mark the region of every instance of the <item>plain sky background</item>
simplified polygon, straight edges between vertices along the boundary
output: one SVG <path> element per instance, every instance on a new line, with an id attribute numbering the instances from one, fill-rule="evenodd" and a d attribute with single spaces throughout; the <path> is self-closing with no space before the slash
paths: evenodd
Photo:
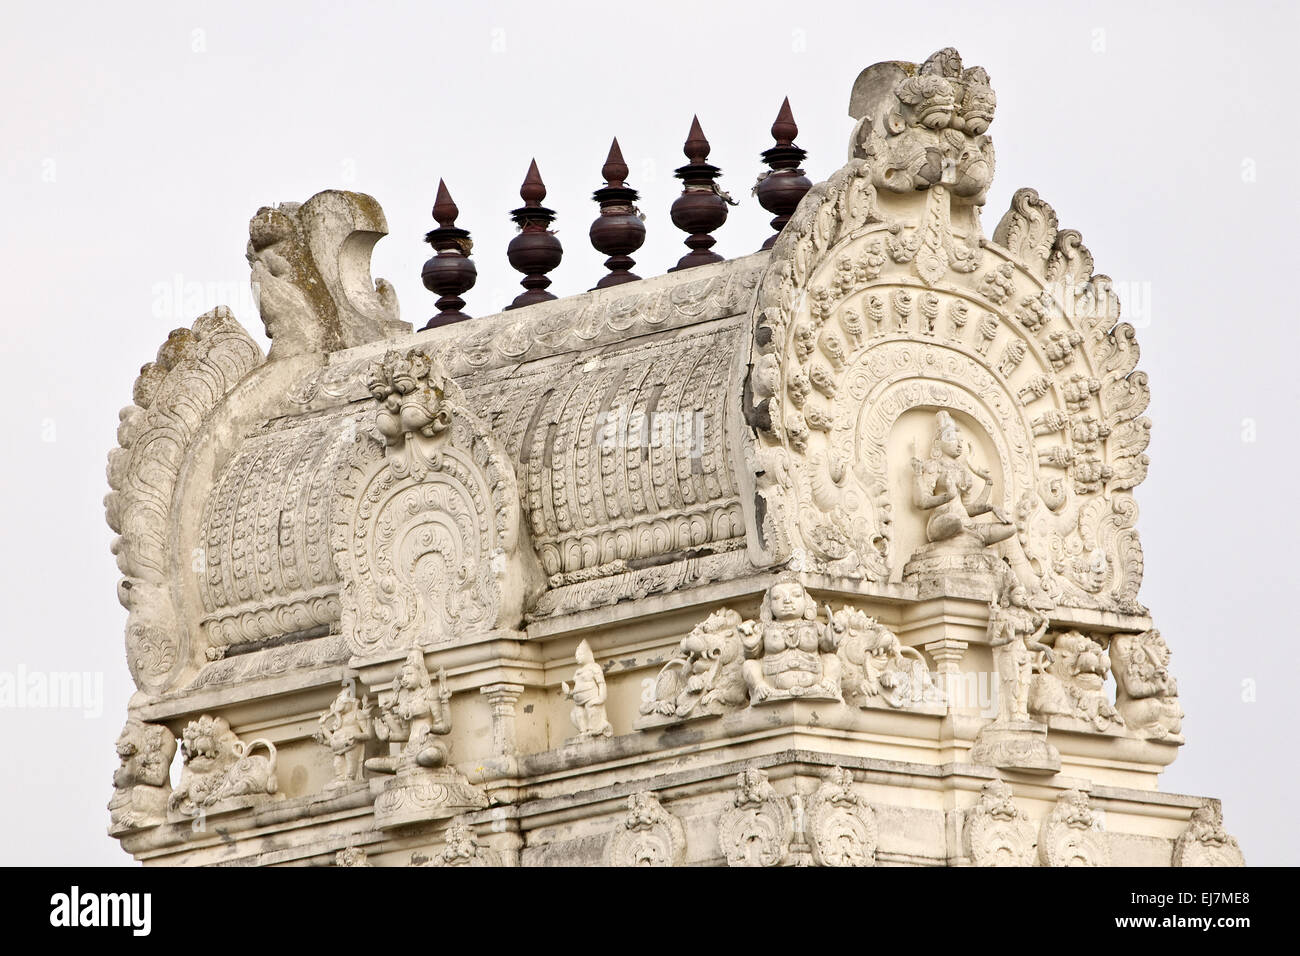
<path id="1" fill-rule="evenodd" d="M 106 457 L 135 375 L 172 330 L 222 301 L 259 337 L 262 329 L 247 292 L 246 223 L 259 206 L 339 187 L 371 193 L 384 205 L 392 233 L 376 247 L 373 272 L 394 282 L 405 318 L 420 326 L 434 309 L 418 278 L 436 185 L 445 176 L 474 240 L 480 282 L 466 297 L 470 315 L 494 313 L 520 290 L 504 256 L 520 182 L 536 156 L 566 250 L 551 290 L 563 296 L 588 289 L 604 272 L 586 237 L 609 138 L 618 135 L 648 222 L 638 274 L 659 275 L 685 251 L 667 215 L 692 113 L 698 113 L 736 207 L 715 247 L 728 258 L 755 250 L 769 231 L 751 190 L 781 97 L 789 94 L 813 181 L 825 180 L 845 160 L 850 86 L 861 68 L 884 59 L 920 59 L 948 44 L 990 72 L 997 95 L 997 174 L 983 220 L 990 235 L 1016 187 L 1033 186 L 1086 241 L 1100 271 L 1114 278 L 1138 332 L 1152 393 L 1151 477 L 1137 490 L 1147 571 L 1141 595 L 1171 647 L 1185 712 L 1186 747 L 1162 779 L 1162 790 L 1223 797 L 1227 824 L 1252 864 L 1300 863 L 1294 723 L 1300 691 L 1300 655 L 1288 609 L 1295 598 L 1300 486 L 1297 416 L 1297 44 L 1300 22 L 1294 4 L 803 3 L 269 3 L 7 4 L 1 48 L 3 179 L 4 374 L 0 673 L 81 671 L 103 676 L 103 709 L 0 708 L 2 863 L 129 863 L 105 832 L 117 737 L 130 693 L 109 531 L 103 520 Z"/>

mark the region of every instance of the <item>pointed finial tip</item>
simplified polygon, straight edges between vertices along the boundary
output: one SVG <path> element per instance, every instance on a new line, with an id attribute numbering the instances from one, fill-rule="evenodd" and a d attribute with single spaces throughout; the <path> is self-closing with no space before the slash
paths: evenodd
<path id="1" fill-rule="evenodd" d="M 452 198 L 444 180 L 440 178 L 433 211 L 433 216 L 440 226 L 446 228 L 454 225 L 455 220 L 458 216 L 459 210 Z"/>
<path id="2" fill-rule="evenodd" d="M 684 153 L 690 162 L 698 164 L 706 160 L 710 150 L 710 145 L 703 132 L 697 115 L 692 118 L 691 128 L 684 146 Z"/>
<path id="3" fill-rule="evenodd" d="M 542 180 L 535 158 L 530 163 L 530 167 L 520 190 L 520 196 L 526 203 L 533 204 L 539 203 L 547 194 L 546 188 Z"/>
<path id="4" fill-rule="evenodd" d="M 606 161 L 602 168 L 602 174 L 609 185 L 621 185 L 628 175 L 629 171 L 621 152 L 616 136 L 612 142 Z"/>
<path id="5" fill-rule="evenodd" d="M 791 145 L 793 140 L 798 135 L 798 128 L 794 120 L 788 97 L 788 95 L 784 100 L 776 118 L 771 128 L 771 136 L 781 145 Z"/>

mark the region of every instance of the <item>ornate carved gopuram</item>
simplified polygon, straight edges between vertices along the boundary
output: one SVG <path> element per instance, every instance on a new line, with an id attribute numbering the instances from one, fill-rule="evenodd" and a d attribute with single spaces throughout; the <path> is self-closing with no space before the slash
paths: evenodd
<path id="1" fill-rule="evenodd" d="M 561 252 L 536 162 L 530 167 L 509 256 L 527 289 L 504 313 L 472 317 L 461 310 L 477 276 L 465 216 L 439 182 L 421 332 L 399 319 L 394 288 L 370 274 L 370 250 L 388 227 L 374 198 L 337 190 L 258 211 L 247 250 L 270 354 L 222 307 L 171 334 L 140 374 L 109 459 L 106 508 L 122 579 L 128 665 L 137 686 L 119 744 L 108 830 L 136 860 L 155 865 L 465 866 L 632 865 L 1240 865 L 1217 800 L 1159 792 L 1157 781 L 1185 741 L 1169 646 L 1138 597 L 1144 567 L 1134 492 L 1148 470 L 1148 388 L 1133 330 L 1081 239 L 1033 189 L 1019 189 L 989 236 L 979 218 L 994 172 L 990 77 L 946 48 L 919 64 L 890 61 L 864 69 L 850 93 L 849 161 L 822 183 L 808 180 L 790 103 L 782 103 L 755 192 L 777 233 L 721 243 L 758 252 L 724 260 L 713 248 L 730 202 L 697 119 L 671 220 L 688 235 L 689 254 L 644 280 L 629 271 L 646 230 L 617 140 L 604 165 L 590 291 L 556 297 L 547 287 Z"/>

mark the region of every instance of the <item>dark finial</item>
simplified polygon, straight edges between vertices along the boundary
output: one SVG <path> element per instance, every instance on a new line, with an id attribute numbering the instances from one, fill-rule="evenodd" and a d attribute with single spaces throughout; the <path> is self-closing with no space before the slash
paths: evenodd
<path id="1" fill-rule="evenodd" d="M 715 184 L 721 169 L 706 162 L 711 148 L 703 133 L 697 117 L 694 117 L 683 151 L 689 162 L 675 171 L 675 176 L 684 182 L 683 192 L 674 202 L 671 208 L 671 219 L 675 226 L 689 234 L 684 243 L 691 249 L 669 272 L 723 260 L 721 256 L 710 250 L 716 241 L 710 233 L 719 228 L 727 219 L 727 204 L 736 204 Z"/>
<path id="2" fill-rule="evenodd" d="M 703 164 L 707 160 L 711 147 L 704 135 L 697 116 L 693 116 L 692 124 L 683 151 L 690 163 L 695 164 Z"/>
<path id="3" fill-rule="evenodd" d="M 454 227 L 455 221 L 459 214 L 459 209 L 449 193 L 444 180 L 440 179 L 434 206 L 432 211 L 434 219 L 438 222 L 439 226 L 445 228 Z"/>
<path id="4" fill-rule="evenodd" d="M 614 139 L 602 170 L 607 185 L 593 192 L 593 199 L 600 204 L 600 215 L 592 224 L 589 234 L 592 245 L 599 252 L 609 257 L 604 264 L 610 271 L 597 284 L 595 288 L 603 288 L 639 279 L 630 270 L 635 263 L 631 256 L 645 241 L 645 228 L 635 204 L 639 193 L 624 183 L 629 171 L 623 159 L 617 139 Z"/>
<path id="5" fill-rule="evenodd" d="M 454 225 L 459 211 L 444 182 L 440 180 L 432 214 L 439 227 L 427 233 L 425 240 L 435 249 L 435 255 L 423 264 L 422 280 L 425 287 L 440 296 L 435 305 L 439 311 L 423 328 L 430 329 L 464 320 L 469 317 L 460 311 L 466 304 L 460 295 L 473 287 L 477 279 L 476 267 L 468 256 L 473 247 L 469 232 Z"/>
<path id="6" fill-rule="evenodd" d="M 601 171 L 608 187 L 620 187 L 624 185 L 626 179 L 629 174 L 629 170 L 624 160 L 616 136 L 612 141 L 609 153 Z"/>
<path id="7" fill-rule="evenodd" d="M 793 117 L 788 97 L 785 97 L 776 119 L 773 124 L 770 131 L 778 146 L 792 146 L 794 138 L 798 135 L 798 128 Z"/>
<path id="8" fill-rule="evenodd" d="M 806 156 L 805 151 L 794 145 L 793 141 L 798 133 L 787 96 L 770 130 L 777 144 L 763 152 L 760 157 L 771 169 L 760 176 L 754 188 L 760 205 L 775 216 L 770 223 L 775 232 L 766 240 L 761 249 L 771 249 L 779 234 L 812 184 L 799 166 Z"/>
<path id="9" fill-rule="evenodd" d="M 547 193 L 534 159 L 519 192 L 525 205 L 512 211 L 511 216 L 520 231 L 509 243 L 507 253 L 510 265 L 526 275 L 521 282 L 525 289 L 506 309 L 513 309 L 557 298 L 545 290 L 552 282 L 545 274 L 558 266 L 562 258 L 562 248 L 559 240 L 549 228 L 555 217 L 554 211 L 540 205 Z"/>
<path id="10" fill-rule="evenodd" d="M 533 159 L 520 190 L 520 195 L 527 207 L 539 207 L 541 201 L 547 194 L 546 188 L 541 178 L 535 159 Z"/>

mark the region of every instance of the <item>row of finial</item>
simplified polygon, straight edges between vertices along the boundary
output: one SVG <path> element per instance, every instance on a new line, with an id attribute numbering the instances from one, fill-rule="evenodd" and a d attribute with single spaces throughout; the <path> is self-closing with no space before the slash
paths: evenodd
<path id="1" fill-rule="evenodd" d="M 723 260 L 712 248 L 716 241 L 712 234 L 725 223 L 731 198 L 717 186 L 720 169 L 706 162 L 711 149 L 698 120 L 694 118 L 683 150 L 688 162 L 674 172 L 683 184 L 683 192 L 671 205 L 672 224 L 688 234 L 685 243 L 689 250 L 669 272 Z M 602 170 L 605 185 L 592 194 L 601 211 L 588 232 L 593 247 L 607 258 L 604 264 L 608 272 L 594 287 L 600 289 L 639 279 L 631 270 L 635 263 L 631 256 L 645 241 L 643 218 L 635 204 L 639 194 L 625 182 L 629 172 L 615 137 Z M 550 228 L 556 212 L 542 205 L 547 191 L 534 159 L 519 192 L 525 204 L 510 213 L 519 230 L 506 251 L 511 267 L 524 274 L 523 291 L 506 309 L 513 309 L 556 298 L 547 288 L 552 282 L 546 275 L 561 263 L 563 252 L 560 240 Z M 423 328 L 429 329 L 466 319 L 462 295 L 476 284 L 477 270 L 469 256 L 472 248 L 469 232 L 455 225 L 459 210 L 441 179 L 432 213 L 439 226 L 424 237 L 436 254 L 424 264 L 421 277 L 426 288 L 438 295 L 437 313 Z M 760 154 L 769 169 L 760 176 L 754 191 L 761 206 L 775 216 L 770 222 L 774 232 L 760 248 L 769 249 L 812 184 L 800 166 L 807 153 L 792 142 L 798 133 L 787 97 L 770 131 L 777 144 Z"/>

